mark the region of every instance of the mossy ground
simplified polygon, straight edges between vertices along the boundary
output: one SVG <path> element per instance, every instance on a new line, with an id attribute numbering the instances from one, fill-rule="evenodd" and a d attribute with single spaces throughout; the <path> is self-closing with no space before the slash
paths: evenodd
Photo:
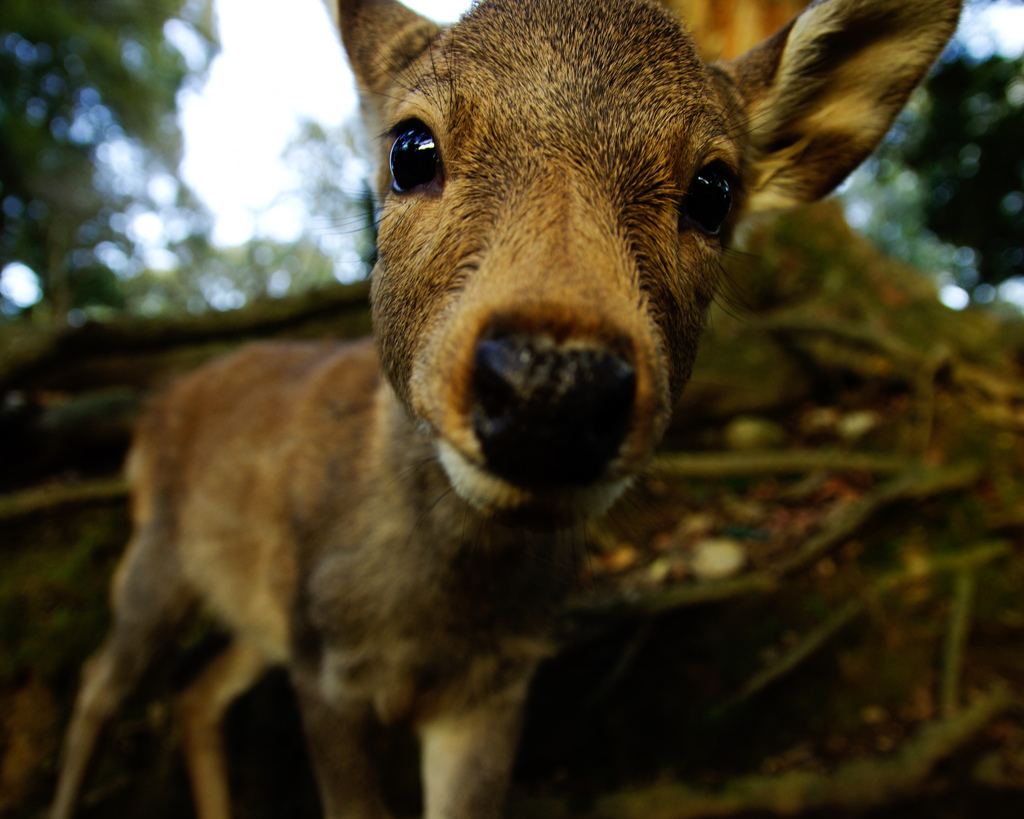
<path id="1" fill-rule="evenodd" d="M 666 447 L 699 455 L 728 448 L 737 414 L 753 414 L 777 451 L 870 452 L 934 471 L 974 463 L 978 470 L 957 488 L 882 503 L 860 524 L 778 582 L 700 604 L 611 610 L 576 629 L 567 650 L 544 667 L 535 684 L 512 803 L 549 796 L 569 815 L 585 816 L 602 793 L 679 781 L 713 795 L 757 774 L 780 779 L 792 771 L 826 775 L 855 760 L 893 760 L 926 729 L 1000 684 L 1010 690 L 1017 707 L 1004 710 L 942 760 L 911 793 L 877 804 L 870 817 L 1015 818 L 1024 815 L 1024 382 L 1024 325 L 977 310 L 955 315 L 939 304 L 924 280 L 852 239 L 829 208 L 805 212 L 751 239 L 751 256 L 736 255 L 728 283 L 734 303 L 718 313 Z M 52 791 L 59 741 L 74 697 L 80 664 L 99 644 L 108 625 L 108 579 L 130 534 L 125 503 L 108 499 L 2 520 L 0 538 L 0 815 L 25 819 L 42 816 Z M 583 592 L 649 599 L 704 582 L 694 572 L 694 556 L 707 540 L 729 541 L 745 560 L 736 577 L 766 575 L 894 480 L 888 472 L 820 469 L 695 478 L 646 475 L 590 541 L 590 571 Z M 84 795 L 81 816 L 159 819 L 192 815 L 171 709 L 177 657 L 166 657 L 110 727 Z M 242 698 L 230 712 L 227 729 L 237 817 L 319 816 L 293 698 L 279 673 Z M 178 647 L 187 659 L 216 642 L 208 622 L 198 621 Z M 380 752 L 410 767 L 414 753 L 408 737 L 384 737 Z M 415 771 L 391 782 L 406 813 L 416 808 Z M 989 556 L 966 569 L 930 572 L 927 567 L 980 549 Z M 849 815 L 852 807 L 803 811 L 809 817 Z M 765 671 L 777 673 L 753 691 L 749 684 Z M 784 663 L 804 646 L 799 662 Z"/>

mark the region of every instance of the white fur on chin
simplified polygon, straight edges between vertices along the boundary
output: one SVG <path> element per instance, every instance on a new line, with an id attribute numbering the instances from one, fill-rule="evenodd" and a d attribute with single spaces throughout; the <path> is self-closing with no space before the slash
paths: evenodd
<path id="1" fill-rule="evenodd" d="M 436 445 L 440 461 L 458 495 L 485 514 L 513 511 L 533 507 L 551 510 L 577 519 L 589 519 L 603 514 L 631 484 L 632 477 L 621 478 L 589 486 L 546 491 L 542 494 L 518 487 L 478 466 L 470 461 L 448 442 L 441 440 Z"/>

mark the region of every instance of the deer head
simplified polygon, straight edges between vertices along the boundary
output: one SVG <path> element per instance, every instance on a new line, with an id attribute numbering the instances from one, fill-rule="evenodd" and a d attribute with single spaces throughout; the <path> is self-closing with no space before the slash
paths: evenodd
<path id="1" fill-rule="evenodd" d="M 542 509 L 560 516 L 596 513 L 613 501 L 656 445 L 690 373 L 728 239 L 741 215 L 813 201 L 832 191 L 875 147 L 956 26 L 960 1 L 819 0 L 768 41 L 732 62 L 705 65 L 680 19 L 651 0 L 483 0 L 452 27 L 442 29 L 392 0 L 341 0 L 340 28 L 378 144 L 379 260 L 373 274 L 373 313 L 383 370 L 403 404 L 429 430 L 453 486 L 469 502 L 490 514 Z"/>

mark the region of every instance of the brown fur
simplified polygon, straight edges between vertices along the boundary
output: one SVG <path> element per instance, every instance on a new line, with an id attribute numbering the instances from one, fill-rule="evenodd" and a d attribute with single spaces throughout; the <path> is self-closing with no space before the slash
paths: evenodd
<path id="1" fill-rule="evenodd" d="M 677 19 L 650 0 L 485 0 L 452 29 L 440 29 L 390 0 L 347 0 L 337 12 L 371 127 L 392 136 L 381 139 L 379 261 L 372 277 L 376 350 L 369 344 L 255 345 L 177 382 L 153 407 L 141 427 L 129 462 L 136 533 L 114 581 L 112 635 L 87 666 L 65 746 L 54 818 L 70 816 L 98 732 L 173 627 L 197 604 L 212 612 L 232 636 L 231 645 L 178 697 L 185 747 L 200 817 L 227 819 L 229 803 L 219 725 L 226 706 L 272 665 L 285 665 L 298 695 L 327 816 L 385 817 L 362 740 L 369 722 L 409 720 L 421 734 L 427 819 L 492 819 L 500 815 L 528 682 L 550 645 L 550 626 L 575 575 L 575 525 L 609 506 L 651 453 L 690 374 L 730 228 L 741 210 L 822 196 L 868 153 L 954 28 L 959 2 L 823 1 L 745 58 L 709 69 Z M 597 476 L 578 481 L 512 480 L 493 469 L 476 425 L 480 344 L 519 337 L 557 361 L 615 360 L 634 374 L 626 431 Z M 432 183 L 393 194 L 386 160 L 395 127 L 414 118 L 431 128 L 441 167 Z M 680 217 L 692 178 L 712 161 L 730 169 L 743 186 L 721 235 L 710 235 Z M 872 83 L 880 108 L 860 111 L 865 82 Z M 864 53 L 899 64 L 899 71 L 876 72 Z M 561 386 L 541 383 L 539 395 L 557 394 Z"/>
<path id="2" fill-rule="evenodd" d="M 782 28 L 808 4 L 808 0 L 665 0 L 665 5 L 672 9 L 685 19 L 706 60 L 729 60 L 744 53 Z"/>

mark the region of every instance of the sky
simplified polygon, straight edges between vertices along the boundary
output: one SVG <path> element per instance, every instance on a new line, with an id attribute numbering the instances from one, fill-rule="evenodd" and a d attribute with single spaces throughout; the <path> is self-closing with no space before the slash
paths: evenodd
<path id="1" fill-rule="evenodd" d="M 237 245 L 260 236 L 284 242 L 295 240 L 309 227 L 310 216 L 289 192 L 299 189 L 298 180 L 280 156 L 308 118 L 330 129 L 355 116 L 354 82 L 344 59 L 340 43 L 322 0 L 214 0 L 221 48 L 203 77 L 178 94 L 179 116 L 185 141 L 181 175 L 214 215 L 213 241 L 220 246 Z M 982 15 L 965 15 L 959 35 L 970 51 L 982 57 L 995 51 L 1014 56 L 1024 51 L 1024 5 L 995 4 Z M 150 245 L 146 264 L 159 269 L 164 258 L 171 269 L 175 262 L 163 246 L 169 228 L 154 211 L 142 211 L 130 222 L 132 237 Z M 7 265 L 0 276 L 0 290 L 6 298 L 23 305 L 39 300 L 38 278 L 25 266 Z M 455 20 L 471 0 L 407 0 L 409 6 L 440 21 Z M 187 25 L 170 23 L 164 28 L 168 40 L 180 50 L 190 64 L 202 65 L 201 49 Z M 963 303 L 968 294 L 951 285 L 944 292 L 951 307 Z M 149 179 L 149 194 L 160 188 L 161 179 Z"/>
<path id="2" fill-rule="evenodd" d="M 288 205 L 273 207 L 274 200 L 294 182 L 279 158 L 289 141 L 297 135 L 304 117 L 328 126 L 337 126 L 354 114 L 356 102 L 353 79 L 343 57 L 340 42 L 321 0 L 289 0 L 286 6 L 279 0 L 215 0 L 221 47 L 208 72 L 204 86 L 183 93 L 179 101 L 180 119 L 185 138 L 182 177 L 216 215 L 213 239 L 218 245 L 237 245 L 258 234 L 285 241 L 294 239 L 302 229 L 302 214 Z M 442 22 L 456 19 L 469 4 L 469 0 L 410 0 L 409 6 Z"/>
<path id="3" fill-rule="evenodd" d="M 183 92 L 179 101 L 181 123 L 186 141 L 181 174 L 215 215 L 214 241 L 221 245 L 241 244 L 257 234 L 289 242 L 303 230 L 305 214 L 281 201 L 281 194 L 297 184 L 278 157 L 307 117 L 327 126 L 337 126 L 355 113 L 353 81 L 322 0 L 292 0 L 284 7 L 280 0 L 215 0 L 222 47 L 200 89 Z M 1017 54 L 1024 49 L 1024 6 L 991 9 L 984 19 L 965 19 L 962 30 L 969 48 L 982 55 L 994 50 Z M 469 4 L 469 0 L 411 0 L 406 4 L 440 21 L 454 20 Z"/>

